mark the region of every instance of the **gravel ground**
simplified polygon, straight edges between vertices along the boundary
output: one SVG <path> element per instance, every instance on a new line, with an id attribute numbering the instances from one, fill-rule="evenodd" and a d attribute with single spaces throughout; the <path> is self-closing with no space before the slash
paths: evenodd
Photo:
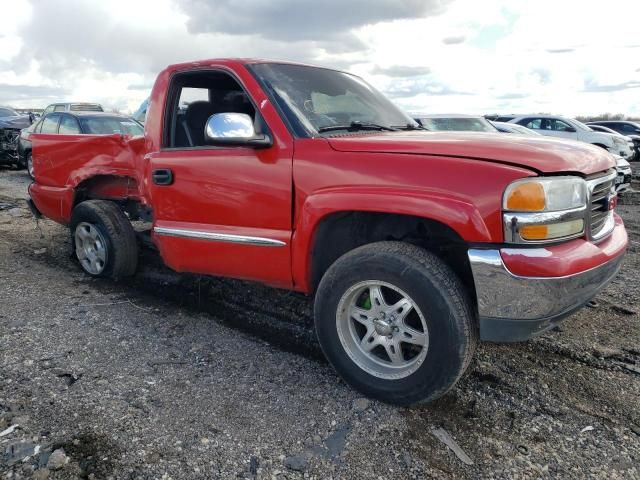
<path id="1" fill-rule="evenodd" d="M 138 275 L 122 284 L 88 278 L 70 258 L 67 230 L 51 222 L 32 220 L 24 202 L 27 174 L 4 168 L 0 175 L 0 478 L 71 479 L 324 478 L 640 478 L 640 210 L 638 194 L 628 195 L 618 210 L 625 219 L 632 242 L 620 275 L 596 300 L 594 307 L 581 310 L 556 329 L 527 343 L 508 345 L 482 344 L 467 374 L 454 390 L 435 403 L 419 408 L 398 408 L 364 399 L 341 381 L 323 359 L 312 330 L 310 301 L 299 295 L 243 282 L 177 274 L 165 268 L 152 250 L 144 249 Z M 453 437 L 463 452 L 458 456 L 440 440 Z"/>

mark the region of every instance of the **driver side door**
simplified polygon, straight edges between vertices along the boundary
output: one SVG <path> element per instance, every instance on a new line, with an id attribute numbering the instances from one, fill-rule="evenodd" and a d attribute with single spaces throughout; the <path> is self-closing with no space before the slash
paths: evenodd
<path id="1" fill-rule="evenodd" d="M 207 70 L 200 74 L 191 72 L 173 77 L 166 108 L 170 113 L 164 128 L 171 129 L 171 134 L 165 132 L 165 143 L 159 151 L 146 155 L 146 172 L 153 209 L 153 238 L 166 264 L 174 270 L 260 281 L 274 286 L 291 287 L 292 186 L 293 141 L 284 125 L 267 125 L 274 140 L 268 148 L 254 148 L 250 146 L 215 146 L 206 144 L 204 132 L 207 119 L 215 112 L 242 108 L 258 117 L 260 113 L 239 80 L 224 72 Z M 248 101 L 235 106 L 224 99 L 230 95 Z"/>

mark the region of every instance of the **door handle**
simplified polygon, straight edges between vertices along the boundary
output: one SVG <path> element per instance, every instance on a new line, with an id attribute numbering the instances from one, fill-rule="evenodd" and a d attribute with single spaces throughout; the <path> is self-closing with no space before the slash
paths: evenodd
<path id="1" fill-rule="evenodd" d="M 152 179 L 154 184 L 159 185 L 171 185 L 173 182 L 173 174 L 172 170 L 168 169 L 157 169 L 152 171 Z"/>

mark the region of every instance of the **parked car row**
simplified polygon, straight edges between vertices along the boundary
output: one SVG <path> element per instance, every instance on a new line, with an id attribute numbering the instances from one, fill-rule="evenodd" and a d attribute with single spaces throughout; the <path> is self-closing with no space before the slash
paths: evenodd
<path id="1" fill-rule="evenodd" d="M 137 121 L 129 116 L 111 113 L 105 113 L 102 106 L 96 103 L 57 103 L 49 105 L 38 118 L 33 115 L 20 115 L 10 108 L 0 106 L 0 164 L 15 165 L 19 168 L 25 168 L 31 177 L 34 178 L 32 155 L 31 135 L 36 133 L 76 135 L 115 134 L 128 135 L 142 135 L 144 131 L 142 125 Z"/>
<path id="2" fill-rule="evenodd" d="M 493 122 L 516 124 L 526 127 L 543 135 L 584 141 L 601 147 L 630 161 L 640 161 L 640 123 L 631 121 L 596 121 L 584 123 L 567 117 L 559 116 L 532 114 L 534 115 L 484 115 L 487 119 Z M 605 135 L 593 135 L 593 133 L 603 134 Z"/>
<path id="3" fill-rule="evenodd" d="M 495 117 L 507 121 L 488 120 L 482 116 L 455 114 L 420 114 L 413 117 L 425 130 L 438 131 L 494 132 L 531 136 L 547 136 L 575 140 L 593 144 L 609 151 L 615 157 L 618 176 L 616 180 L 616 189 L 619 194 L 629 190 L 632 176 L 629 160 L 639 157 L 640 152 L 635 152 L 634 140 L 619 133 L 607 127 L 594 123 L 587 125 L 575 120 L 563 117 L 536 115 Z M 618 122 L 624 124 L 633 124 L 633 122 Z M 637 139 L 640 143 L 640 134 Z"/>
<path id="4" fill-rule="evenodd" d="M 30 176 L 34 179 L 34 173 L 32 157 L 32 147 L 31 136 L 36 133 L 75 135 L 117 134 L 135 136 L 144 134 L 144 130 L 141 124 L 129 117 L 124 115 L 102 112 L 102 110 L 88 111 L 59 110 L 43 115 L 41 119 L 20 132 L 18 144 L 18 156 L 21 164 L 25 165 Z"/>

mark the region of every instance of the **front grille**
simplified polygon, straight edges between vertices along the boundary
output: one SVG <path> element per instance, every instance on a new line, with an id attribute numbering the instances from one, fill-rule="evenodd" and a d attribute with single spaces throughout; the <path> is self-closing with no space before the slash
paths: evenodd
<path id="1" fill-rule="evenodd" d="M 612 215 L 609 205 L 611 197 L 614 192 L 615 177 L 608 176 L 593 180 L 589 182 L 590 198 L 589 227 L 589 231 L 591 239 L 596 239 L 600 238 L 608 233 L 606 230 L 613 228 L 609 220 Z"/>

